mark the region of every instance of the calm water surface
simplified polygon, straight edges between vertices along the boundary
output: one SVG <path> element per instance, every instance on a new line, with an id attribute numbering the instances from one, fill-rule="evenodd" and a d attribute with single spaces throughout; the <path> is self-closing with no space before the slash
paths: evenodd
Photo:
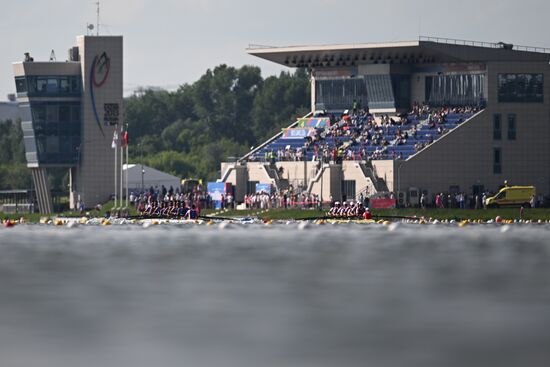
<path id="1" fill-rule="evenodd" d="M 265 227 L 261 225 L 201 226 L 154 226 L 146 229 L 136 226 L 57 228 L 34 225 L 0 230 L 0 363 L 1 367 L 24 366 L 227 366 L 231 367 L 328 366 L 549 366 L 550 362 L 550 227 L 540 226 L 502 227 L 399 226 L 391 232 L 386 226 L 356 224 L 313 226 L 300 230 L 296 224 Z"/>

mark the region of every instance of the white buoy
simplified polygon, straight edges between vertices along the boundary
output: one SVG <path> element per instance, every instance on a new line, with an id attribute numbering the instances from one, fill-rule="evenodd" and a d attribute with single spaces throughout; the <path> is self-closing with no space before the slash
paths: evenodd
<path id="1" fill-rule="evenodd" d="M 307 228 L 309 226 L 307 222 L 305 221 L 303 221 L 299 223 L 298 228 L 299 230 L 303 230 Z"/>
<path id="2" fill-rule="evenodd" d="M 225 222 L 221 222 L 218 227 L 220 229 L 226 229 L 231 228 L 229 222 L 227 222 L 223 221 Z"/>
<path id="3" fill-rule="evenodd" d="M 509 225 L 505 225 L 501 227 L 500 230 L 501 233 L 505 233 L 509 231 L 510 230 L 510 226 Z"/>
<path id="4" fill-rule="evenodd" d="M 392 232 L 397 230 L 399 228 L 399 224 L 396 222 L 389 224 L 388 227 L 388 231 Z"/>

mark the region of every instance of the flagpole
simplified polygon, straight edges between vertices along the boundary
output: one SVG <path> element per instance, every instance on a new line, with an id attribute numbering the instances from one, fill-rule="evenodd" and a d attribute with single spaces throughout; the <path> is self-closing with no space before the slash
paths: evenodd
<path id="1" fill-rule="evenodd" d="M 117 175 L 118 175 L 117 162 L 118 153 L 115 138 L 117 131 L 118 126 L 115 126 L 115 127 L 112 146 L 114 149 L 114 204 L 113 208 L 117 208 L 117 194 L 118 190 L 117 181 L 118 180 Z"/>
<path id="2" fill-rule="evenodd" d="M 129 155 L 128 148 L 129 150 L 129 145 L 127 141 L 125 142 L 126 146 L 126 169 L 125 173 L 126 189 L 126 206 L 128 209 L 129 205 L 128 186 L 128 173 Z"/>
<path id="3" fill-rule="evenodd" d="M 119 144 L 120 146 L 120 163 L 121 161 L 120 170 L 120 197 L 119 199 L 120 205 L 122 208 L 123 202 L 123 167 L 124 161 L 123 163 L 124 148 L 123 148 L 121 139 L 122 137 L 122 130 L 123 128 L 121 126 L 121 136 L 119 140 L 121 144 Z"/>

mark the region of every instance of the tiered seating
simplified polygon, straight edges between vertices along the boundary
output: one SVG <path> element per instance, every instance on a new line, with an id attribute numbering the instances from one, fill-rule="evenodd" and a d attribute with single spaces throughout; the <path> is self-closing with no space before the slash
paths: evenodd
<path id="1" fill-rule="evenodd" d="M 408 115 L 406 125 L 387 125 L 383 127 L 383 135 L 381 141 L 386 140 L 389 144 L 385 146 L 364 144 L 352 142 L 350 137 L 346 135 L 338 136 L 328 136 L 308 148 L 307 155 L 307 160 L 312 160 L 316 144 L 319 151 L 325 146 L 331 149 L 342 146 L 352 151 L 358 160 L 359 152 L 364 152 L 372 159 L 406 159 L 415 154 L 429 144 L 438 140 L 443 134 L 455 128 L 468 119 L 472 117 L 474 113 L 452 113 L 447 115 L 445 122 L 430 126 L 427 115 L 422 116 Z M 273 151 L 276 158 L 279 150 L 287 150 L 296 151 L 304 147 L 304 137 L 291 137 L 283 135 L 255 153 L 253 160 L 262 160 Z M 331 123 L 325 118 L 312 118 L 299 120 L 298 126 L 305 129 L 314 127 L 328 129 Z M 405 144 L 395 145 L 397 130 L 401 129 L 402 136 L 407 132 L 408 138 Z M 368 117 L 364 117 L 359 120 L 366 123 Z M 438 133 L 438 128 L 442 128 L 444 133 Z M 416 136 L 412 133 L 416 129 Z"/>
<path id="2" fill-rule="evenodd" d="M 420 125 L 422 120 L 426 120 L 428 116 L 423 116 L 419 119 L 415 117 L 408 117 L 409 124 L 406 126 L 412 126 L 408 129 L 403 131 L 403 134 L 406 130 L 409 134 L 409 138 L 405 144 L 399 145 L 394 145 L 387 147 L 386 152 L 390 157 L 397 158 L 406 159 L 424 147 L 418 148 L 420 144 L 424 146 L 432 142 L 437 141 L 443 134 L 438 134 L 438 128 L 441 127 L 445 133 L 455 128 L 465 121 L 473 116 L 473 113 L 466 113 L 462 114 L 450 114 L 446 116 L 446 123 L 438 124 L 434 127 L 430 128 L 429 124 L 423 123 L 425 124 Z M 416 138 L 412 136 L 411 130 L 414 125 L 417 129 Z"/>

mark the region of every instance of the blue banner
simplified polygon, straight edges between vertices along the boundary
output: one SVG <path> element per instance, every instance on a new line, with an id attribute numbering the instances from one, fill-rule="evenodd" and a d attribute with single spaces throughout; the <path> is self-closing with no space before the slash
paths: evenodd
<path id="1" fill-rule="evenodd" d="M 309 136 L 313 136 L 314 134 L 314 129 L 310 128 L 286 128 L 288 129 L 283 129 L 283 134 L 282 139 L 302 139 Z"/>
<path id="2" fill-rule="evenodd" d="M 226 191 L 225 193 L 225 188 L 226 186 L 224 182 L 208 182 L 207 185 L 207 190 L 212 200 L 215 209 L 221 209 L 222 203 L 221 199 L 223 194 L 225 198 Z"/>
<path id="3" fill-rule="evenodd" d="M 256 193 L 264 192 L 270 195 L 272 186 L 271 184 L 265 184 L 257 183 L 255 189 Z"/>

